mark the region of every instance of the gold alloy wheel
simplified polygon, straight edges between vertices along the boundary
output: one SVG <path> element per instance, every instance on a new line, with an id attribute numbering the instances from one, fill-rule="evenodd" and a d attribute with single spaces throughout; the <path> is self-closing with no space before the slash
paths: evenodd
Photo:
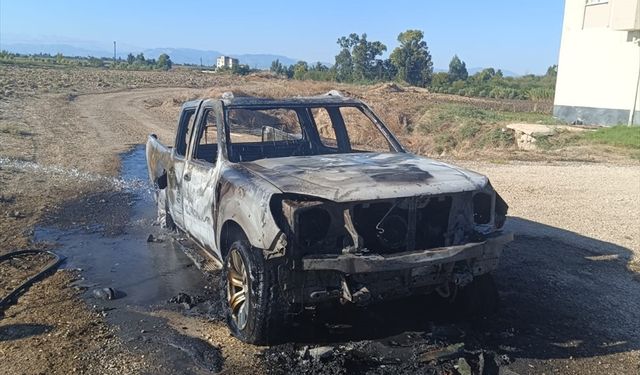
<path id="1" fill-rule="evenodd" d="M 227 297 L 228 303 L 231 309 L 231 315 L 238 328 L 243 330 L 246 325 L 248 314 L 248 277 L 246 268 L 240 252 L 236 249 L 232 249 L 229 255 L 227 269 Z"/>

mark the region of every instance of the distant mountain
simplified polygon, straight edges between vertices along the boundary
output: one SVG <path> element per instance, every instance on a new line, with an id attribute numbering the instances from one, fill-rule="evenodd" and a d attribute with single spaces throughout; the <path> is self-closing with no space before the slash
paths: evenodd
<path id="1" fill-rule="evenodd" d="M 107 48 L 103 48 L 104 44 L 100 45 L 89 45 L 81 46 L 70 44 L 44 43 L 21 43 L 1 43 L 0 48 L 11 52 L 25 54 L 47 53 L 53 55 L 60 53 L 66 56 L 79 56 L 112 57 L 114 51 Z M 217 57 L 225 53 L 215 50 L 204 50 L 185 48 L 157 48 L 145 49 L 128 46 L 117 49 L 117 57 L 126 58 L 129 53 L 137 54 L 141 52 L 148 58 L 156 58 L 163 53 L 168 54 L 173 62 L 179 64 L 202 64 L 206 66 L 214 66 Z M 228 55 L 239 59 L 240 63 L 248 65 L 252 68 L 261 69 L 268 69 L 273 61 L 277 59 L 284 65 L 293 65 L 300 59 L 280 55 L 264 54 L 230 54 Z M 521 75 L 509 70 L 502 69 L 504 76 L 511 77 L 517 77 Z M 479 67 L 468 68 L 468 72 L 471 76 L 485 68 Z M 434 68 L 434 72 L 447 72 L 449 69 Z M 329 67 L 333 64 L 323 63 Z"/>
<path id="2" fill-rule="evenodd" d="M 9 44 L 3 43 L 0 47 L 4 50 L 15 53 L 26 54 L 35 54 L 42 53 L 54 55 L 58 53 L 61 53 L 66 56 L 80 56 L 84 57 L 89 56 L 100 57 L 113 56 L 113 51 L 108 51 L 100 49 L 91 49 L 65 44 L 44 44 L 22 43 L 13 43 Z"/>
<path id="3" fill-rule="evenodd" d="M 125 49 L 118 48 L 117 52 L 117 56 L 124 59 L 130 53 L 137 54 L 141 52 L 148 58 L 157 58 L 160 54 L 164 53 L 168 54 L 173 62 L 179 64 L 202 64 L 210 66 L 215 64 L 216 58 L 224 53 L 214 50 L 203 50 L 184 48 L 163 48 L 141 49 L 135 50 L 131 48 Z M 0 48 L 15 53 L 28 54 L 47 53 L 53 55 L 60 53 L 66 56 L 79 56 L 112 57 L 114 52 L 108 49 L 79 47 L 69 44 L 14 43 L 3 43 Z M 287 56 L 267 54 L 230 54 L 229 56 L 238 58 L 241 64 L 248 64 L 251 68 L 264 69 L 268 69 L 271 65 L 272 61 L 279 59 L 282 64 L 287 65 L 295 64 L 298 60 Z"/>

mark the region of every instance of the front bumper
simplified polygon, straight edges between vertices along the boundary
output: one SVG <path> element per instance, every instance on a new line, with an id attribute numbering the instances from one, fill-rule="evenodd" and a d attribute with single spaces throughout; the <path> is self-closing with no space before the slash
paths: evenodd
<path id="1" fill-rule="evenodd" d="M 502 252 L 503 246 L 513 240 L 513 233 L 501 233 L 490 237 L 481 242 L 468 243 L 463 245 L 384 255 L 377 254 L 365 255 L 352 254 L 330 255 L 318 255 L 306 256 L 302 258 L 302 268 L 306 271 L 335 271 L 350 275 L 364 273 L 396 271 L 400 271 L 458 262 L 466 260 L 474 262 L 471 268 L 472 273 L 476 275 L 488 272 L 497 267 L 498 260 Z"/>

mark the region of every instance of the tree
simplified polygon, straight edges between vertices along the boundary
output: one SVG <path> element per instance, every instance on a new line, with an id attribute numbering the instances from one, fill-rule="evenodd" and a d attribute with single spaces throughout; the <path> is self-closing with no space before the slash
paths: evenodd
<path id="1" fill-rule="evenodd" d="M 546 73 L 546 76 L 555 78 L 556 77 L 557 77 L 558 66 L 556 65 L 551 65 L 553 66 L 549 66 Z"/>
<path id="2" fill-rule="evenodd" d="M 419 30 L 408 30 L 399 34 L 397 39 L 401 45 L 394 49 L 390 56 L 391 63 L 397 68 L 397 78 L 412 85 L 421 86 L 425 86 L 431 82 L 433 71 L 433 65 L 427 44 L 423 39 L 424 33 Z"/>
<path id="3" fill-rule="evenodd" d="M 127 56 L 127 63 L 129 64 L 133 64 L 135 61 L 135 56 L 131 53 L 130 52 Z"/>
<path id="4" fill-rule="evenodd" d="M 293 78 L 299 80 L 305 79 L 304 78 L 304 77 L 308 70 L 308 66 L 307 62 L 303 61 L 298 61 L 293 67 Z"/>
<path id="5" fill-rule="evenodd" d="M 64 63 L 64 55 L 63 57 L 62 53 L 57 53 L 55 57 L 56 61 L 57 64 L 61 64 Z"/>
<path id="6" fill-rule="evenodd" d="M 96 67 L 103 67 L 104 65 L 104 63 L 102 59 L 90 56 L 88 58 L 88 62 L 89 66 Z"/>
<path id="7" fill-rule="evenodd" d="M 449 80 L 448 73 L 444 72 L 439 72 L 434 74 L 433 75 L 431 85 L 431 87 L 436 88 L 443 88 L 448 86 L 449 84 Z"/>
<path id="8" fill-rule="evenodd" d="M 353 80 L 359 81 L 374 80 L 376 76 L 376 70 L 375 68 L 378 63 L 382 63 L 382 60 L 375 59 L 388 49 L 385 45 L 378 41 L 372 42 L 368 42 L 366 33 L 363 33 L 358 39 L 352 50 L 353 74 Z"/>
<path id="9" fill-rule="evenodd" d="M 398 72 L 397 68 L 393 64 L 390 59 L 381 60 L 377 59 L 376 62 L 376 66 L 374 67 L 375 75 L 374 79 L 377 81 L 391 81 L 395 79 Z"/>
<path id="10" fill-rule="evenodd" d="M 172 67 L 172 62 L 170 58 L 167 54 L 163 53 L 158 58 L 156 65 L 157 68 L 161 69 L 166 71 L 171 69 Z"/>
<path id="11" fill-rule="evenodd" d="M 334 68 L 336 72 L 336 77 L 339 82 L 350 82 L 353 78 L 353 70 L 352 49 L 359 41 L 359 35 L 353 33 L 346 37 L 342 37 L 338 39 L 337 44 L 341 47 L 341 51 L 335 57 L 335 61 Z"/>
<path id="12" fill-rule="evenodd" d="M 136 56 L 135 61 L 136 62 L 142 64 L 146 63 L 145 62 L 145 58 L 143 54 L 144 53 L 140 53 Z"/>
<path id="13" fill-rule="evenodd" d="M 273 61 L 270 68 L 270 71 L 278 75 L 286 75 L 286 69 L 283 65 L 279 60 L 280 59 L 277 59 Z"/>
<path id="14" fill-rule="evenodd" d="M 325 72 L 329 70 L 329 68 L 325 65 L 320 62 L 316 62 L 316 64 L 310 67 L 309 70 L 314 71 Z"/>
<path id="15" fill-rule="evenodd" d="M 448 71 L 450 82 L 454 82 L 458 80 L 465 81 L 468 77 L 468 73 L 465 62 L 461 61 L 457 55 L 454 55 L 449 65 L 449 71 Z"/>
<path id="16" fill-rule="evenodd" d="M 474 83 L 481 84 L 481 83 L 490 81 L 496 74 L 496 72 L 494 68 L 487 68 L 480 71 L 478 72 L 469 78 L 469 79 L 474 81 Z"/>
<path id="17" fill-rule="evenodd" d="M 359 35 L 355 33 L 351 33 L 350 35 L 341 37 L 337 42 L 342 49 L 335 57 L 335 63 L 333 68 L 337 80 L 342 82 L 363 81 L 368 81 L 375 80 L 379 71 L 378 67 L 383 61 L 377 58 L 387 49 L 385 45 L 378 41 L 371 42 L 367 40 L 367 34 Z"/>
<path id="18" fill-rule="evenodd" d="M 251 71 L 251 67 L 250 69 L 249 65 L 243 64 L 239 64 L 237 65 L 233 65 L 233 66 L 231 70 L 233 74 L 242 75 L 246 75 L 250 73 Z"/>

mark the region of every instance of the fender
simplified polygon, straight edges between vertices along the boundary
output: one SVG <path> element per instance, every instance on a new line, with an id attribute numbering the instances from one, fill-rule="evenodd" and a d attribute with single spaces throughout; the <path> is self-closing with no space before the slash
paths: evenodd
<path id="1" fill-rule="evenodd" d="M 271 197 L 281 191 L 261 178 L 239 166 L 230 163 L 222 169 L 224 171 L 216 190 L 217 211 L 216 234 L 216 243 L 219 250 L 224 251 L 221 247 L 222 229 L 224 224 L 230 220 L 238 224 L 244 232 L 250 244 L 254 247 L 269 251 L 274 245 L 281 232 L 271 212 L 270 205 Z"/>

